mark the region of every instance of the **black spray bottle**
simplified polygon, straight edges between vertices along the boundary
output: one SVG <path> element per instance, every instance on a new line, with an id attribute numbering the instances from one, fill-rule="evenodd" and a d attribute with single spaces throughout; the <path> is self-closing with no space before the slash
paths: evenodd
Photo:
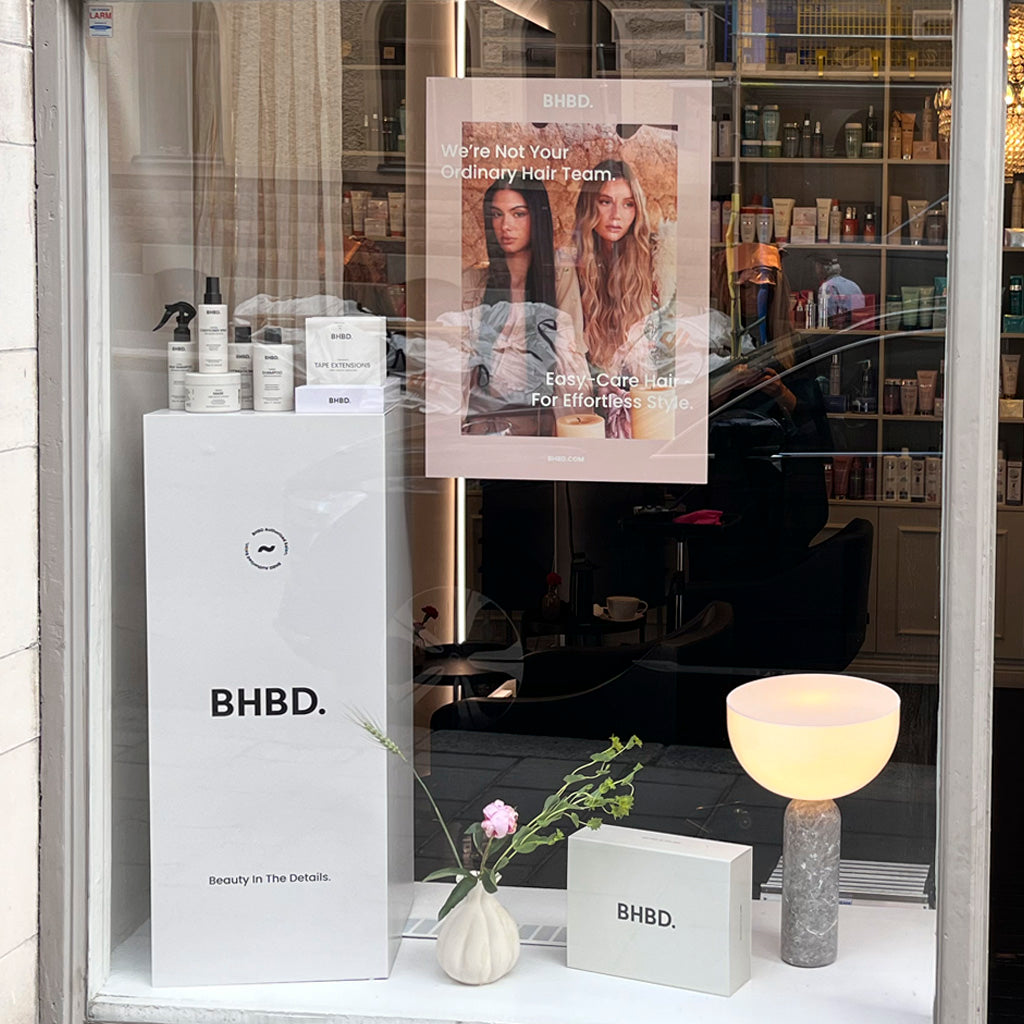
<path id="1" fill-rule="evenodd" d="M 172 316 L 176 316 L 176 322 L 173 334 L 173 340 L 167 345 L 168 365 L 168 409 L 181 411 L 185 410 L 185 374 L 191 372 L 195 372 L 198 366 L 197 345 L 191 339 L 189 324 L 196 315 L 196 310 L 189 302 L 181 301 L 165 305 L 165 313 L 154 330 L 158 330 L 164 326 Z"/>

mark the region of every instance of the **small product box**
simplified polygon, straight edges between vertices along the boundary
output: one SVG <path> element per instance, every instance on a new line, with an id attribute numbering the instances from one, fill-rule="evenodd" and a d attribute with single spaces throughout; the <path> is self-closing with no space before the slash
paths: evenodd
<path id="1" fill-rule="evenodd" d="M 384 317 L 362 316 L 341 316 L 337 317 L 307 317 L 305 323 L 305 338 L 307 383 L 313 385 L 322 384 L 356 386 L 382 387 L 386 376 L 386 321 Z"/>
<path id="2" fill-rule="evenodd" d="M 1003 333 L 1024 333 L 1024 316 L 1005 314 L 1003 316 Z"/>
<path id="3" fill-rule="evenodd" d="M 789 240 L 791 245 L 812 245 L 816 243 L 816 229 L 814 225 L 806 225 L 792 224 L 790 230 L 790 235 Z"/>
<path id="4" fill-rule="evenodd" d="M 938 160 L 937 142 L 930 142 L 914 141 L 912 149 L 912 156 L 914 160 Z"/>
<path id="5" fill-rule="evenodd" d="M 897 502 L 898 472 L 897 457 L 893 455 L 885 455 L 883 459 L 883 491 L 882 500 L 886 502 Z"/>
<path id="6" fill-rule="evenodd" d="M 808 226 L 816 228 L 817 222 L 817 211 L 815 207 L 795 207 L 793 211 L 791 224 L 798 226 Z"/>
<path id="7" fill-rule="evenodd" d="M 567 967 L 728 996 L 734 994 L 751 976 L 751 890 L 752 850 L 748 846 L 608 825 L 595 830 L 583 828 L 568 839 Z"/>
<path id="8" fill-rule="evenodd" d="M 926 456 L 925 461 L 925 502 L 936 504 L 941 501 L 941 487 L 942 481 L 941 458 L 933 456 Z"/>
<path id="9" fill-rule="evenodd" d="M 847 412 L 848 408 L 848 396 L 844 395 L 825 395 L 823 398 L 825 409 L 827 413 L 839 414 Z"/>
<path id="10" fill-rule="evenodd" d="M 721 202 L 717 200 L 712 200 L 710 204 L 710 242 L 719 244 L 722 240 L 722 223 Z"/>
<path id="11" fill-rule="evenodd" d="M 926 460 L 923 458 L 913 458 L 911 464 L 911 502 L 922 502 L 926 500 Z"/>
<path id="12" fill-rule="evenodd" d="M 1018 398 L 999 398 L 998 414 L 1000 419 L 1024 419 L 1024 399 Z"/>
<path id="13" fill-rule="evenodd" d="M 389 232 L 389 208 L 387 199 L 372 198 L 368 200 L 365 225 L 365 234 L 369 237 L 387 237 Z"/>
<path id="14" fill-rule="evenodd" d="M 1007 465 L 1007 480 L 1006 501 L 1007 505 L 1022 505 L 1022 462 L 1018 460 L 1008 460 Z"/>

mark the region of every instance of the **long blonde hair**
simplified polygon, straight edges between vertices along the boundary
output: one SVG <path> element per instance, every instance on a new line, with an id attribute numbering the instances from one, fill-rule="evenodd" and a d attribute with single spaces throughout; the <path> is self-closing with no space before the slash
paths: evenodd
<path id="1" fill-rule="evenodd" d="M 651 311 L 654 292 L 653 256 L 654 243 L 643 191 L 632 169 L 622 160 L 604 160 L 594 168 L 594 172 L 607 172 L 611 178 L 597 173 L 598 180 L 584 182 L 577 201 L 574 234 L 584 322 L 584 332 L 590 358 L 595 365 L 605 368 L 611 367 L 617 350 L 633 325 L 644 320 Z M 630 187 L 635 206 L 635 217 L 627 234 L 613 245 L 610 259 L 606 257 L 595 229 L 599 219 L 598 197 L 603 186 L 610 180 L 624 180 Z"/>

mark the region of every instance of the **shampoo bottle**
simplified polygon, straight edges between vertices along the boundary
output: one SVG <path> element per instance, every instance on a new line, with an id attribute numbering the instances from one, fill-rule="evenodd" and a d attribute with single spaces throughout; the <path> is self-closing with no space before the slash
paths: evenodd
<path id="1" fill-rule="evenodd" d="M 294 411 L 294 354 L 292 345 L 281 344 L 281 328 L 266 327 L 262 341 L 252 344 L 253 392 L 253 403 L 255 411 Z"/>
<path id="2" fill-rule="evenodd" d="M 865 121 L 864 142 L 875 142 L 879 141 L 878 137 L 879 131 L 879 125 L 878 118 L 875 116 L 873 104 L 868 107 L 868 113 Z"/>
<path id="3" fill-rule="evenodd" d="M 176 316 L 176 323 L 173 334 L 173 340 L 167 345 L 168 371 L 168 409 L 181 411 L 185 409 L 185 374 L 197 370 L 197 344 L 192 342 L 188 325 L 196 314 L 196 310 L 190 303 L 182 301 L 165 305 L 165 313 L 154 330 L 159 330 L 172 316 Z"/>
<path id="4" fill-rule="evenodd" d="M 864 492 L 863 496 L 865 500 L 873 501 L 876 500 L 876 467 L 874 458 L 868 457 L 865 464 L 864 471 Z"/>
<path id="5" fill-rule="evenodd" d="M 203 303 L 199 306 L 197 319 L 198 329 L 198 364 L 200 373 L 222 373 L 228 371 L 228 339 L 227 306 L 222 303 L 219 278 L 215 277 L 207 277 Z"/>
<path id="6" fill-rule="evenodd" d="M 936 142 L 937 116 L 932 100 L 931 96 L 925 95 L 921 120 L 921 141 L 929 143 Z"/>
<path id="7" fill-rule="evenodd" d="M 884 455 L 883 460 L 883 469 L 882 500 L 888 502 L 895 502 L 897 498 L 898 457 L 894 455 Z"/>
<path id="8" fill-rule="evenodd" d="M 832 353 L 829 372 L 829 395 L 833 397 L 841 395 L 841 378 L 842 374 L 840 357 L 840 353 Z"/>
<path id="9" fill-rule="evenodd" d="M 873 209 L 869 208 L 865 210 L 862 239 L 865 244 L 874 244 L 877 240 L 877 226 Z"/>
<path id="10" fill-rule="evenodd" d="M 718 157 L 733 157 L 733 127 L 730 114 L 726 111 L 718 123 Z"/>
<path id="11" fill-rule="evenodd" d="M 253 384 L 252 361 L 251 327 L 247 325 L 235 325 L 234 330 L 234 341 L 229 343 L 228 350 L 229 370 L 239 372 L 241 376 L 240 389 L 240 397 L 241 409 L 253 409 Z"/>
<path id="12" fill-rule="evenodd" d="M 829 215 L 829 243 L 833 245 L 840 243 L 843 217 L 839 205 L 838 199 L 835 199 Z"/>
<path id="13" fill-rule="evenodd" d="M 908 448 L 904 447 L 896 460 L 897 479 L 896 484 L 896 501 L 901 502 L 911 502 L 912 460 Z"/>

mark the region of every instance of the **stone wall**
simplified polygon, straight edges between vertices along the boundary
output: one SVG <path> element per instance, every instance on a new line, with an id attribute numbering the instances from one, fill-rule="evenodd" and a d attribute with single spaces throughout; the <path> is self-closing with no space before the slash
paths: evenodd
<path id="1" fill-rule="evenodd" d="M 4 242 L 0 252 L 0 458 L 0 743 L 0 816 L 3 838 L 0 842 L 0 1020 L 5 1024 L 30 1024 L 36 1020 L 36 991 L 38 876 L 38 581 L 37 418 L 34 146 L 31 17 L 31 0 L 0 0 L 0 233 Z"/>

